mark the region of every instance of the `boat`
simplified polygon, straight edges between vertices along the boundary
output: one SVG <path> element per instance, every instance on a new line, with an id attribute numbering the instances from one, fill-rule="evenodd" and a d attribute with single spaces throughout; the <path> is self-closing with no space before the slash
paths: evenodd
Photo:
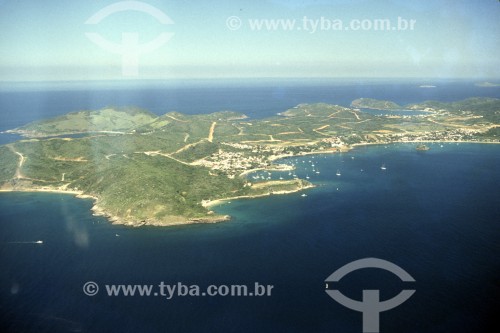
<path id="1" fill-rule="evenodd" d="M 340 170 L 337 170 L 336 175 L 337 176 L 341 176 L 341 174 Z"/>
<path id="2" fill-rule="evenodd" d="M 430 150 L 430 147 L 427 146 L 423 144 L 419 144 L 416 148 L 417 151 L 425 151 Z"/>
<path id="3" fill-rule="evenodd" d="M 386 170 L 387 169 L 384 163 L 383 165 L 382 163 L 381 170 Z"/>
<path id="4" fill-rule="evenodd" d="M 34 243 L 36 244 L 43 244 L 43 241 L 41 240 L 39 240 Z"/>
<path id="5" fill-rule="evenodd" d="M 307 195 L 305 194 L 300 195 L 303 197 L 307 197 Z"/>

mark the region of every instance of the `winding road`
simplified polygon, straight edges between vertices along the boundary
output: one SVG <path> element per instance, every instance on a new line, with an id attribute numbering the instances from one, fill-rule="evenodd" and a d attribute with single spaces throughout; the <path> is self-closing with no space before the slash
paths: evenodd
<path id="1" fill-rule="evenodd" d="M 14 177 L 17 179 L 25 178 L 22 174 L 21 169 L 26 159 L 20 152 L 16 151 L 12 145 L 7 145 L 9 149 L 20 157 L 16 171 Z"/>
<path id="2" fill-rule="evenodd" d="M 218 123 L 214 122 L 211 125 L 209 132 L 208 139 L 209 142 L 213 142 L 213 136 L 216 124 Z"/>

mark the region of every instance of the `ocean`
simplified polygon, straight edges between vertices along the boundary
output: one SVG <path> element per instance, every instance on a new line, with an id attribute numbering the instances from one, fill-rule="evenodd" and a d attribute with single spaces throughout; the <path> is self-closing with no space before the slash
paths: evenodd
<path id="1" fill-rule="evenodd" d="M 468 97 L 491 97 L 500 98 L 500 89 L 496 87 L 479 87 L 470 81 L 430 80 L 406 81 L 382 80 L 337 80 L 315 79 L 303 80 L 250 79 L 246 80 L 210 80 L 95 82 L 0 83 L 0 132 L 18 127 L 32 121 L 43 119 L 81 110 L 96 110 L 107 107 L 119 107 L 136 106 L 160 115 L 173 111 L 189 114 L 203 114 L 226 110 L 241 112 L 252 118 L 261 118 L 270 117 L 302 103 L 316 103 L 321 102 L 340 105 L 348 107 L 353 100 L 363 97 L 390 100 L 402 105 L 430 100 L 437 100 L 446 102 L 462 100 Z M 19 136 L 0 133 L 0 145 L 18 140 Z M 420 85 L 435 85 L 435 88 L 421 88 Z M 374 111 L 377 115 L 382 112 Z"/>
<path id="2" fill-rule="evenodd" d="M 347 274 L 336 287 L 349 298 L 362 300 L 362 290 L 377 289 L 382 300 L 391 299 L 403 289 L 415 289 L 415 294 L 403 304 L 380 315 L 380 332 L 483 332 L 494 321 L 500 298 L 499 224 L 500 146 L 491 144 L 435 143 L 429 151 L 417 152 L 413 143 L 357 147 L 349 153 L 309 156 L 284 160 L 297 166 L 297 176 L 307 178 L 317 186 L 302 193 L 232 201 L 217 207 L 216 212 L 233 216 L 230 222 L 158 228 L 154 227 L 129 228 L 111 225 L 104 219 L 90 214 L 91 201 L 60 194 L 34 193 L 0 193 L 0 332 L 362 332 L 362 314 L 342 306 L 325 293 L 325 279 L 342 266 L 358 259 L 379 258 L 396 264 L 409 273 L 417 282 L 409 283 L 384 270 L 368 268 Z M 284 84 L 279 94 L 270 87 L 241 87 L 230 93 L 220 87 L 208 88 L 199 100 L 180 103 L 182 93 L 177 95 L 178 111 L 197 113 L 229 108 L 256 117 L 274 114 L 302 102 L 322 101 L 345 105 L 356 97 L 374 97 L 392 99 L 399 103 L 417 102 L 427 93 L 431 99 L 454 100 L 478 95 L 476 89 L 495 97 L 499 90 L 471 87 L 462 82 L 443 87 L 441 96 L 431 88 L 382 83 L 362 87 L 346 86 L 311 88 Z M 273 285 L 271 296 L 237 297 L 226 296 L 204 297 L 107 296 L 105 285 L 122 284 L 158 285 L 162 281 L 166 284 L 201 285 Z M 75 102 L 67 111 L 78 109 L 72 93 L 52 90 L 45 97 L 58 95 L 59 104 L 49 108 L 49 103 L 38 113 L 27 107 L 24 119 L 36 119 L 43 114 L 53 114 Z M 82 99 L 95 106 L 119 102 L 103 92 L 99 97 Z M 100 288 L 98 295 L 88 297 L 81 288 L 88 280 L 97 283 Z M 159 92 L 154 102 L 144 96 L 144 106 L 137 98 L 132 104 L 147 107 L 166 98 Z M 271 177 L 289 177 L 288 173 L 272 173 Z M 165 109 L 153 111 L 160 114 L 173 106 L 167 102 Z M 335 103 L 332 91 L 342 95 Z M 234 104 L 217 98 L 226 95 Z M 10 103 L 2 99 L 2 110 Z M 22 92 L 1 92 L 13 96 Z"/>

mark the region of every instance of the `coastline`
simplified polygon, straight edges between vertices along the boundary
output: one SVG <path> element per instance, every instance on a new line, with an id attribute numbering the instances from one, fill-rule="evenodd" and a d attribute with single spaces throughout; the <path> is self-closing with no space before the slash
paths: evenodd
<path id="1" fill-rule="evenodd" d="M 93 216 L 101 216 L 107 219 L 111 224 L 115 224 L 135 227 L 144 226 L 169 226 L 202 223 L 216 223 L 230 220 L 232 218 L 228 215 L 215 215 L 213 211 L 209 210 L 206 216 L 194 218 L 190 218 L 181 216 L 169 216 L 169 218 L 164 220 L 150 219 L 140 220 L 117 216 L 110 213 L 98 205 L 99 201 L 99 197 L 75 190 L 67 190 L 63 188 L 49 188 L 31 187 L 26 185 L 17 187 L 12 185 L 4 184 L 0 189 L 0 193 L 16 192 L 68 194 L 80 199 L 93 199 L 93 205 L 91 209 Z M 348 152 L 357 147 L 377 145 L 428 143 L 469 144 L 500 144 L 500 142 L 484 141 L 443 141 L 420 140 L 416 141 L 386 142 L 362 143 L 358 143 L 347 146 L 340 147 L 339 150 L 326 150 L 302 153 L 295 155 L 283 155 L 277 156 L 271 161 L 287 158 L 293 158 L 310 155 L 328 154 Z M 314 183 L 291 190 L 287 190 L 271 192 L 267 192 L 259 194 L 238 196 L 223 198 L 208 201 L 202 201 L 201 204 L 204 208 L 209 209 L 225 203 L 231 200 L 250 199 L 275 195 L 280 195 L 289 194 L 316 187 Z M 240 174 L 241 178 L 248 174 L 259 170 L 282 171 L 281 169 L 270 166 L 269 168 L 262 168 L 247 170 Z"/>
<path id="2" fill-rule="evenodd" d="M 140 221 L 136 219 L 128 219 L 111 214 L 98 205 L 99 198 L 93 195 L 85 194 L 81 191 L 67 190 L 60 189 L 38 188 L 33 187 L 29 188 L 10 188 L 3 186 L 5 187 L 0 188 L 0 193 L 47 193 L 71 195 L 79 199 L 89 199 L 93 200 L 93 205 L 90 210 L 93 216 L 100 216 L 105 218 L 112 224 L 129 226 L 133 227 L 148 226 L 169 226 L 202 223 L 217 223 L 231 220 L 229 215 L 219 215 L 200 217 L 188 218 L 180 216 L 171 216 L 171 220 L 168 221 L 152 219 L 148 219 Z"/>
<path id="3" fill-rule="evenodd" d="M 358 143 L 340 147 L 339 150 L 329 150 L 310 152 L 306 152 L 295 155 L 279 155 L 269 160 L 273 161 L 288 158 L 295 158 L 310 155 L 330 154 L 339 153 L 346 153 L 358 147 L 369 146 L 382 145 L 405 144 L 428 143 L 450 143 L 448 144 L 457 143 L 492 144 L 500 144 L 500 142 L 480 141 L 444 141 L 422 140 L 416 141 L 386 142 L 362 143 Z M 255 195 L 238 196 L 218 199 L 202 202 L 202 206 L 206 208 L 212 208 L 231 200 L 248 199 L 256 198 L 274 195 L 297 193 L 302 190 L 317 187 L 313 184 L 312 186 L 308 186 L 298 189 L 290 191 L 279 191 L 271 193 L 266 193 Z M 258 168 L 244 171 L 238 176 L 243 177 L 253 172 L 262 170 L 271 171 L 283 171 L 272 167 L 266 168 Z"/>
<path id="4" fill-rule="evenodd" d="M 31 188 L 13 189 L 4 188 L 0 188 L 0 193 L 8 193 L 12 192 L 25 193 L 48 193 L 61 194 L 72 195 L 79 199 L 90 199 L 94 201 L 94 208 L 98 199 L 98 198 L 94 196 L 86 194 L 80 191 L 67 190 L 57 189 L 53 189 Z"/>
<path id="5" fill-rule="evenodd" d="M 12 129 L 0 132 L 0 134 L 13 134 L 18 135 L 22 137 L 26 140 L 39 139 L 60 139 L 66 136 L 77 135 L 84 135 L 85 137 L 89 136 L 89 137 L 101 134 L 120 134 L 118 135 L 130 134 L 126 132 L 116 131 L 85 131 L 67 132 L 63 132 L 56 134 L 44 134 L 35 132 L 16 129 Z"/>
<path id="6" fill-rule="evenodd" d="M 446 143 L 453 144 L 451 143 L 482 144 L 500 144 L 500 140 L 499 142 L 487 141 L 466 141 L 462 140 L 456 141 L 450 141 L 438 140 L 440 141 L 432 140 L 414 140 L 410 141 L 405 141 L 389 142 L 385 142 L 363 143 L 358 143 L 350 145 L 351 149 L 348 150 L 350 150 L 356 147 L 375 145 L 381 145 L 402 144 L 406 144 L 429 143 L 435 143 L 437 144 L 442 143 Z"/>
<path id="7" fill-rule="evenodd" d="M 269 157 L 269 161 L 273 162 L 279 160 L 289 158 L 295 158 L 309 155 L 330 154 L 334 154 L 338 153 L 347 152 L 350 150 L 348 147 L 344 146 L 342 147 L 338 147 L 338 149 L 328 149 L 317 151 L 300 153 L 296 155 L 291 155 L 287 154 L 277 155 Z M 251 173 L 258 171 L 287 171 L 294 170 L 294 167 L 286 168 L 280 168 L 275 165 L 270 165 L 272 166 L 266 167 L 256 168 L 243 171 L 237 176 L 243 177 Z"/>
<path id="8" fill-rule="evenodd" d="M 209 201 L 202 202 L 202 206 L 206 208 L 211 208 L 222 204 L 228 201 L 233 200 L 246 199 L 250 199 L 270 196 L 274 195 L 278 195 L 289 194 L 299 192 L 303 190 L 312 188 L 316 187 L 316 186 L 312 184 L 310 185 L 295 189 L 296 190 L 282 191 L 268 192 L 260 194 L 239 196 L 225 198 L 217 199 Z"/>

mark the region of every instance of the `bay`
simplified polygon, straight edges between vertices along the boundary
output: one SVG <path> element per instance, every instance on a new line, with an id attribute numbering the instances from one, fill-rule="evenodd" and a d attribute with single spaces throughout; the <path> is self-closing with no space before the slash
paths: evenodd
<path id="1" fill-rule="evenodd" d="M 0 303 L 2 332 L 98 332 L 111 331 L 134 332 L 162 332 L 166 331 L 201 332 L 361 332 L 361 314 L 341 306 L 326 295 L 324 281 L 333 271 L 354 260 L 369 257 L 381 258 L 397 264 L 415 278 L 415 295 L 399 307 L 381 314 L 381 332 L 458 332 L 485 331 L 488 323 L 493 320 L 500 293 L 499 235 L 500 199 L 498 194 L 500 157 L 498 144 L 435 144 L 427 152 L 417 152 L 413 144 L 402 144 L 358 147 L 350 153 L 308 156 L 286 161 L 297 165 L 297 176 L 309 175 L 316 188 L 307 191 L 307 198 L 298 193 L 248 200 L 237 200 L 217 207 L 217 212 L 231 215 L 233 219 L 226 223 L 159 228 L 148 227 L 134 229 L 111 225 L 106 220 L 90 215 L 91 201 L 56 194 L 0 193 Z M 166 284 L 197 284 L 205 287 L 212 284 L 268 284 L 274 286 L 271 297 L 176 297 L 168 300 L 163 297 L 110 297 L 105 295 L 105 284 L 158 284 L 162 281 Z M 360 300 L 362 289 L 380 289 L 382 299 L 389 299 L 407 286 L 391 274 L 381 270 L 367 269 L 349 274 L 338 288 L 349 297 Z M 93 280 L 101 286 L 100 293 L 92 298 L 83 294 L 82 285 Z M 43 244 L 18 243 L 43 240 Z M 311 173 L 312 162 L 320 173 Z"/>

